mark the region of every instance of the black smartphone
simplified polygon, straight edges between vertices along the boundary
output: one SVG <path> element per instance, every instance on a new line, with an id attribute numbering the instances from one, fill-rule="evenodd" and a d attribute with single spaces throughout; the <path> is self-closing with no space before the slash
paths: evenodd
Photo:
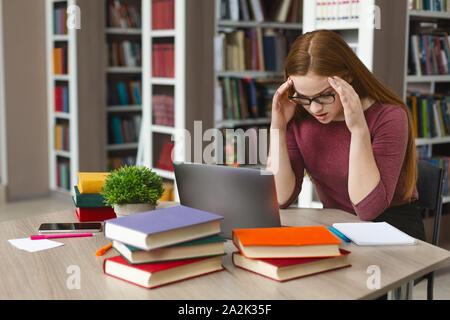
<path id="1" fill-rule="evenodd" d="M 38 234 L 61 233 L 91 233 L 100 232 L 102 229 L 102 223 L 96 222 L 82 222 L 80 223 L 45 223 L 41 224 L 38 230 Z"/>

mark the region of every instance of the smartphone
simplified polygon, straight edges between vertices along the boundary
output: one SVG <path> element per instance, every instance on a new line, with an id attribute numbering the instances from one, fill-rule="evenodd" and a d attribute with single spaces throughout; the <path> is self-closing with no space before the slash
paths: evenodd
<path id="1" fill-rule="evenodd" d="M 38 234 L 61 233 L 91 233 L 100 232 L 102 229 L 102 223 L 92 222 L 82 222 L 80 223 L 45 223 L 41 224 L 38 230 Z"/>

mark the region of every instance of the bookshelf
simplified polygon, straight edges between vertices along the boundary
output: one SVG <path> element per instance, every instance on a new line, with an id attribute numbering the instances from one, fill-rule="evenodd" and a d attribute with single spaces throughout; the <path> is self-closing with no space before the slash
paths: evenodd
<path id="1" fill-rule="evenodd" d="M 441 109 L 441 112 L 446 110 L 445 101 L 446 97 L 450 96 L 450 74 L 448 60 L 449 56 L 448 47 L 448 35 L 442 34 L 444 32 L 448 34 L 450 30 L 450 8 L 447 8 L 447 3 L 443 1 L 440 9 L 435 1 L 429 1 L 422 3 L 416 3 L 408 1 L 406 10 L 407 14 L 406 18 L 405 71 L 403 96 L 410 106 L 414 117 L 418 124 L 416 144 L 418 148 L 418 157 L 428 159 L 436 165 L 443 166 L 448 170 L 448 144 L 450 144 L 450 135 L 445 126 L 436 125 L 428 130 L 420 124 L 425 118 L 414 109 L 421 107 L 424 99 L 428 111 Z M 442 60 L 434 60 L 433 56 L 423 51 L 424 41 L 436 41 L 429 48 L 433 53 L 441 54 Z M 427 117 L 429 121 L 437 120 L 436 116 L 446 118 L 446 112 L 431 115 L 427 112 Z M 450 203 L 450 196 L 444 194 L 443 203 Z M 444 192 L 448 192 L 448 188 L 444 186 Z M 437 160 L 441 157 L 445 160 Z"/>
<path id="2" fill-rule="evenodd" d="M 213 98 L 212 72 L 213 58 L 213 18 L 210 13 L 214 10 L 213 2 L 209 0 L 192 1 L 172 0 L 142 0 L 142 124 L 138 150 L 137 163 L 147 166 L 163 178 L 165 182 L 173 184 L 175 178 L 172 166 L 172 159 L 178 161 L 193 161 L 194 135 L 194 121 L 201 121 L 204 129 L 212 127 L 213 113 L 209 106 Z"/>
<path id="3" fill-rule="evenodd" d="M 107 159 L 104 167 L 107 171 L 119 168 L 124 165 L 135 165 L 136 161 L 142 116 L 142 0 L 104 0 L 105 24 L 104 32 L 107 56 L 105 65 L 106 101 L 106 133 L 107 137 L 105 150 Z"/>
<path id="4" fill-rule="evenodd" d="M 101 45 L 99 16 L 103 17 L 99 3 L 86 0 L 46 0 L 47 92 L 48 127 L 49 189 L 54 192 L 65 195 L 73 194 L 73 186 L 77 180 L 77 171 L 101 171 L 103 160 L 100 155 L 103 145 L 103 135 L 98 132 L 103 131 L 101 113 L 102 100 L 98 92 L 102 92 L 100 76 L 103 63 L 102 56 L 97 52 L 104 52 Z M 83 13 L 82 32 L 77 29 L 67 28 L 67 9 L 71 6 L 78 6 Z"/>
<path id="5" fill-rule="evenodd" d="M 274 93 L 283 81 L 284 75 L 284 61 L 291 43 L 302 33 L 303 28 L 302 17 L 303 0 L 283 1 L 217 0 L 215 7 L 215 19 L 214 48 L 215 52 L 214 73 L 215 98 L 214 103 L 214 127 L 219 130 L 225 135 L 223 152 L 216 155 L 217 163 L 230 165 L 229 161 L 235 161 L 234 165 L 256 168 L 264 167 L 260 158 L 257 164 L 249 162 L 250 158 L 256 158 L 249 146 L 245 145 L 245 163 L 236 163 L 237 159 L 236 151 L 232 154 L 228 153 L 226 144 L 232 143 L 236 144 L 238 139 L 237 134 L 229 135 L 224 132 L 228 129 L 248 131 L 252 129 L 269 129 L 271 120 L 271 101 Z"/>

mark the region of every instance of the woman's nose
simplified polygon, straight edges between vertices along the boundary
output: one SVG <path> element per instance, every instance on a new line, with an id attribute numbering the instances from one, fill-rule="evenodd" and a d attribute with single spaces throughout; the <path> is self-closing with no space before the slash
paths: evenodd
<path id="1" fill-rule="evenodd" d="M 311 103 L 310 110 L 310 111 L 314 113 L 315 114 L 320 114 L 320 113 L 323 109 L 323 105 L 318 103 L 314 101 Z"/>

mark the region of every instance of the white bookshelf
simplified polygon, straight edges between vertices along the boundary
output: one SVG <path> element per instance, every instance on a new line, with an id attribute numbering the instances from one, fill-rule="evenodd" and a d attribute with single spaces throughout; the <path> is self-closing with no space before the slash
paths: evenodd
<path id="1" fill-rule="evenodd" d="M 170 136 L 170 140 L 175 142 L 174 160 L 181 161 L 185 161 L 184 150 L 179 149 L 181 145 L 174 139 L 176 131 L 185 129 L 185 92 L 186 88 L 185 77 L 185 22 L 186 6 L 185 1 L 175 0 L 174 13 L 174 29 L 158 30 L 152 30 L 152 0 L 142 0 L 142 49 L 143 55 L 142 70 L 143 74 L 142 81 L 143 92 L 142 96 L 143 110 L 143 114 L 138 154 L 138 163 L 142 164 L 150 168 L 160 176 L 165 179 L 174 181 L 175 179 L 173 172 L 156 168 L 157 155 L 154 154 L 155 134 L 161 134 Z M 153 55 L 152 44 L 160 38 L 165 38 L 174 43 L 175 57 L 174 56 L 175 72 L 174 77 L 152 77 L 152 61 Z M 154 94 L 154 86 L 170 86 L 174 93 L 174 127 L 158 125 L 153 124 L 153 117 L 152 98 Z"/>
<path id="2" fill-rule="evenodd" d="M 141 11 L 141 28 L 131 27 L 111 27 L 108 23 L 108 19 L 105 19 L 105 25 L 104 34 L 106 46 L 111 42 L 132 41 L 141 43 L 141 64 L 143 59 L 142 52 L 143 33 L 142 26 L 143 21 L 142 12 L 144 4 L 142 0 L 138 0 L 128 1 L 120 0 L 117 4 L 125 5 L 126 4 L 137 6 Z M 126 83 L 129 81 L 136 81 L 138 78 L 141 83 L 141 103 L 142 101 L 142 75 L 143 71 L 142 64 L 139 66 L 110 66 L 108 61 L 106 61 L 105 72 L 105 82 L 107 86 L 110 81 L 114 83 L 121 81 Z M 105 111 L 106 131 L 107 137 L 111 131 L 117 129 L 111 129 L 110 117 L 119 117 L 121 120 L 125 117 L 143 116 L 143 110 L 142 105 L 109 105 L 107 100 Z M 105 147 L 106 155 L 105 169 L 109 163 L 109 158 L 122 158 L 130 156 L 137 157 L 138 149 L 138 142 L 126 142 L 113 144 L 109 143 L 109 136 L 108 143 Z M 105 17 L 108 17 L 110 0 L 104 0 L 105 5 Z M 121 133 L 123 138 L 124 133 L 121 126 Z M 113 54 L 110 50 L 109 54 Z"/>
<path id="3" fill-rule="evenodd" d="M 258 21 L 252 20 L 253 18 L 250 1 L 247 2 L 249 6 L 250 20 L 243 20 L 221 19 L 221 13 L 218 5 L 218 1 L 215 1 L 215 29 L 214 34 L 216 38 L 221 32 L 226 34 L 237 30 L 260 29 L 263 36 L 266 32 L 279 31 L 283 32 L 288 31 L 301 35 L 304 25 L 302 22 L 286 22 L 268 21 L 267 12 L 264 21 Z M 217 100 L 217 91 L 215 94 L 215 101 L 221 101 L 221 108 L 215 105 L 214 116 L 214 127 L 218 130 L 243 128 L 245 130 L 250 127 L 269 127 L 271 122 L 271 117 L 261 115 L 256 118 L 252 117 L 244 119 L 229 119 L 223 116 L 225 106 L 225 92 L 223 87 L 223 91 L 222 98 Z M 214 67 L 214 86 L 218 91 L 219 83 L 223 78 L 248 79 L 253 79 L 256 81 L 268 79 L 282 84 L 284 76 L 284 70 L 271 71 L 251 70 L 227 70 L 224 68 L 218 69 Z M 219 48 L 215 45 L 215 66 L 227 51 L 223 47 L 222 56 L 218 54 Z M 241 9 L 242 2 L 236 2 L 240 12 L 245 11 Z M 221 153 L 216 161 L 221 161 Z M 222 44 L 225 47 L 226 40 Z M 286 47 L 286 54 L 289 52 Z M 246 167 L 253 167 L 247 164 Z"/>
<path id="4" fill-rule="evenodd" d="M 326 29 L 340 32 L 344 39 L 350 44 L 357 46 L 357 53 L 359 58 L 366 66 L 369 70 L 373 69 L 374 35 L 375 31 L 373 21 L 374 23 L 374 12 L 375 0 L 364 0 L 359 2 L 358 14 L 359 18 L 342 21 L 330 20 L 332 21 L 318 21 L 317 0 L 304 0 L 303 9 L 303 33 L 321 29 Z"/>
<path id="5" fill-rule="evenodd" d="M 68 194 L 72 193 L 72 186 L 76 180 L 79 169 L 78 154 L 79 156 L 78 129 L 78 100 L 77 93 L 78 89 L 77 66 L 77 36 L 76 29 L 72 29 L 68 28 L 68 34 L 64 35 L 54 35 L 53 12 L 55 3 L 65 3 L 69 6 L 77 4 L 76 0 L 69 0 L 65 1 L 55 0 L 46 0 L 46 15 L 47 79 L 48 117 L 48 138 L 49 172 L 50 190 L 61 192 Z M 60 75 L 55 75 L 53 69 L 53 50 L 57 41 L 59 43 L 64 42 L 67 46 L 67 58 L 68 74 Z M 56 112 L 54 106 L 54 93 L 55 81 L 62 81 L 67 82 L 69 99 L 69 113 Z M 65 119 L 69 126 L 69 141 L 70 151 L 55 150 L 55 125 L 58 119 Z M 63 189 L 57 186 L 57 182 L 56 165 L 58 157 L 67 159 L 70 165 L 69 186 L 70 190 Z"/>
<path id="6" fill-rule="evenodd" d="M 408 61 L 410 46 L 410 38 L 411 34 L 410 27 L 411 20 L 418 20 L 426 22 L 434 22 L 442 20 L 450 20 L 450 12 L 427 11 L 423 10 L 412 10 L 406 7 L 407 13 L 406 21 L 405 58 L 405 74 L 404 93 L 403 97 L 405 101 L 409 91 L 433 94 L 436 93 L 436 84 L 450 83 L 450 75 L 424 75 L 420 76 L 408 74 Z M 450 144 L 450 136 L 444 136 L 446 137 L 423 138 L 419 138 L 415 140 L 416 146 L 429 146 L 429 155 L 432 156 L 432 152 L 433 146 L 441 144 Z M 443 199 L 443 203 L 450 203 L 450 195 L 444 195 Z"/>

